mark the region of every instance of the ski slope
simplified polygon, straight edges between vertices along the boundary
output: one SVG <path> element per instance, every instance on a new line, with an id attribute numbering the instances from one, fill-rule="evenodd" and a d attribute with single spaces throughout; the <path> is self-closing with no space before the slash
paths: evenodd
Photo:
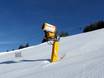
<path id="1" fill-rule="evenodd" d="M 104 29 L 99 29 L 101 30 L 91 31 L 93 32 L 83 33 L 63 38 L 60 40 L 60 44 L 59 57 L 61 57 L 64 55 L 66 56 L 61 60 L 55 63 L 51 63 L 49 62 L 51 55 L 51 48 L 52 46 L 45 43 L 38 45 L 34 46 L 19 50 L 17 50 L 9 52 L 4 52 L 0 53 L 0 78 L 104 78 Z"/>

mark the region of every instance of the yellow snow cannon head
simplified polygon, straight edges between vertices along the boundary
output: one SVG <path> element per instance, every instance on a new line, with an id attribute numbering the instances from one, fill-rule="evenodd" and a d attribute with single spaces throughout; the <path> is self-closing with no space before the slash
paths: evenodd
<path id="1" fill-rule="evenodd" d="M 51 32 L 55 33 L 56 31 L 56 26 L 46 23 L 44 23 L 42 27 L 42 31 L 43 30 L 47 32 Z"/>
<path id="2" fill-rule="evenodd" d="M 45 33 L 46 40 L 47 39 L 54 39 L 56 35 L 56 26 L 46 23 L 44 23 L 42 27 L 42 29 Z"/>

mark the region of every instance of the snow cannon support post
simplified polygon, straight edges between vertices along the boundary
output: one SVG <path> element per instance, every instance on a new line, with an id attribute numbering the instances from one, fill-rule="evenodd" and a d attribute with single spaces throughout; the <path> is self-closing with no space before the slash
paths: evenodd
<path id="1" fill-rule="evenodd" d="M 46 40 L 53 40 L 52 49 L 51 59 L 51 63 L 54 62 L 58 61 L 58 53 L 59 47 L 59 43 L 56 37 L 57 37 L 56 32 L 56 26 L 46 23 L 44 23 L 42 27 L 42 30 L 46 32 L 45 35 Z"/>
<path id="2" fill-rule="evenodd" d="M 52 47 L 52 51 L 51 58 L 51 62 L 55 62 L 58 61 L 59 58 L 58 57 L 59 43 L 57 40 L 54 40 Z"/>

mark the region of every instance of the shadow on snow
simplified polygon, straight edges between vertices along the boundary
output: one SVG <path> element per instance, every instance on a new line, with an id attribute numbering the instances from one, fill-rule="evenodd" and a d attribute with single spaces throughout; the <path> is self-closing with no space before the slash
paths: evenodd
<path id="1" fill-rule="evenodd" d="M 18 63 L 27 62 L 31 62 L 44 61 L 49 61 L 50 63 L 50 59 L 39 59 L 35 60 L 25 60 L 13 61 L 8 61 L 0 62 L 0 64 L 9 64 Z"/>

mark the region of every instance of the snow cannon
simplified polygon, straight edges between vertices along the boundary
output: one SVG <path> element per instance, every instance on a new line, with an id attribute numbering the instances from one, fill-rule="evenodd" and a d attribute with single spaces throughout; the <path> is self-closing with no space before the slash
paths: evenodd
<path id="1" fill-rule="evenodd" d="M 50 32 L 55 33 L 56 31 L 56 26 L 46 23 L 44 23 L 42 27 L 43 30 L 47 32 Z"/>
<path id="2" fill-rule="evenodd" d="M 44 31 L 44 37 L 42 42 L 44 42 L 56 39 L 57 38 L 56 27 L 56 26 L 46 23 L 45 22 L 42 26 L 42 30 Z"/>
<path id="3" fill-rule="evenodd" d="M 56 30 L 56 26 L 46 23 L 44 23 L 42 27 L 42 31 L 43 30 L 45 35 L 43 41 L 41 42 L 45 42 L 51 40 L 53 41 L 52 46 L 52 51 L 51 58 L 51 62 L 55 62 L 58 61 L 58 57 L 59 43 L 59 39 L 57 37 Z"/>

